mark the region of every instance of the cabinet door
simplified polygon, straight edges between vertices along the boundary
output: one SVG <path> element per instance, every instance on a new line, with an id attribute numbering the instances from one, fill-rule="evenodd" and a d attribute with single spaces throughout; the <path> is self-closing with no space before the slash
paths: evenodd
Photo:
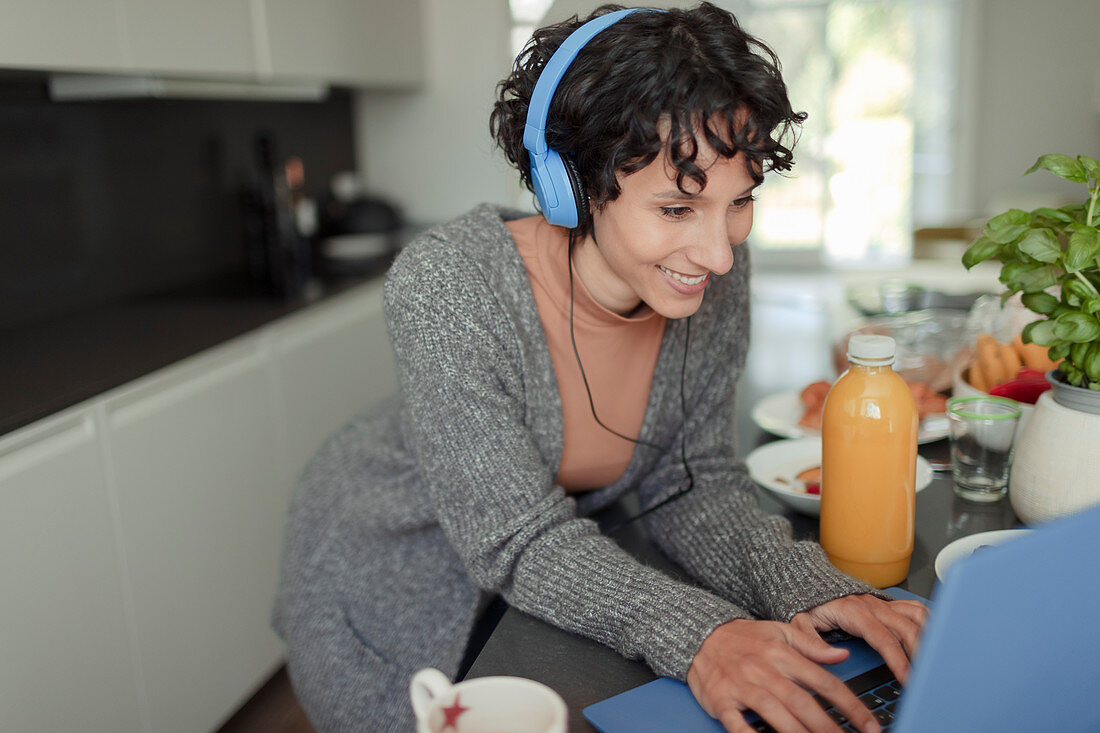
<path id="1" fill-rule="evenodd" d="M 126 67 L 119 0 L 3 0 L 0 4 L 0 66 L 10 67 L 87 70 L 119 70 Z"/>
<path id="2" fill-rule="evenodd" d="M 124 0 L 127 33 L 133 66 L 139 71 L 236 76 L 249 76 L 257 70 L 250 0 L 242 0 Z"/>
<path id="3" fill-rule="evenodd" d="M 273 349 L 275 354 L 277 398 L 283 406 L 284 416 L 281 422 L 286 426 L 285 475 L 290 483 L 294 482 L 310 457 L 323 440 L 361 409 L 391 394 L 397 388 L 397 377 L 382 310 L 381 283 L 365 286 L 286 320 L 273 330 Z"/>
<path id="4" fill-rule="evenodd" d="M 161 733 L 215 729 L 281 661 L 282 644 L 270 629 L 269 618 L 277 577 L 281 535 L 289 496 L 277 478 L 277 442 L 267 357 L 255 337 L 231 342 L 127 387 L 105 400 L 110 462 L 117 488 L 122 541 L 133 589 L 135 626 L 152 730 Z"/>
<path id="5" fill-rule="evenodd" d="M 300 0 L 263 0 L 267 35 L 268 59 L 261 61 L 260 72 L 279 78 L 321 78 L 337 83 L 403 87 L 413 86 L 422 82 L 424 68 L 420 0 L 325 0 L 307 3 Z"/>
<path id="6" fill-rule="evenodd" d="M 99 444 L 89 410 L 82 410 L 42 421 L 0 440 L 0 706 L 0 731 L 140 731 L 139 692 L 132 663 L 132 646 L 126 628 L 123 581 L 114 539 L 112 515 Z"/>

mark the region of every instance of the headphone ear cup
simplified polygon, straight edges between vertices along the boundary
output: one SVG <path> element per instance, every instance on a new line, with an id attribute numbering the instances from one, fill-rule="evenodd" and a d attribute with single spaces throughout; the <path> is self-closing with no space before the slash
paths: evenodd
<path id="1" fill-rule="evenodd" d="M 577 215 L 578 209 L 573 194 L 573 175 L 563 156 L 553 149 L 548 149 L 544 156 L 532 156 L 531 173 L 533 187 L 540 210 L 550 224 L 572 228 L 578 225 Z"/>
<path id="2" fill-rule="evenodd" d="M 571 156 L 561 155 L 567 174 L 577 213 L 577 226 L 583 224 L 590 216 L 589 202 L 583 180 Z"/>

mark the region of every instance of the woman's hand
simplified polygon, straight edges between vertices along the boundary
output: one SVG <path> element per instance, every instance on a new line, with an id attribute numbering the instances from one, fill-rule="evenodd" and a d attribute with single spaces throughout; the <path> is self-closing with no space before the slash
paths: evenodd
<path id="1" fill-rule="evenodd" d="M 820 665 L 840 663 L 848 656 L 848 651 L 828 646 L 815 631 L 817 623 L 832 624 L 832 620 L 818 620 L 809 614 L 837 602 L 833 601 L 794 617 L 802 617 L 798 624 L 740 619 L 718 626 L 703 642 L 688 671 L 687 682 L 696 699 L 707 713 L 721 722 L 730 733 L 752 733 L 741 712 L 751 708 L 780 733 L 833 732 L 840 730 L 812 695 L 817 693 L 837 707 L 856 726 L 867 733 L 878 732 L 880 728 L 868 709 L 838 678 L 823 669 Z M 832 619 L 834 614 L 830 610 L 820 619 Z M 835 614 L 847 617 L 849 611 L 845 608 Z"/>
<path id="2" fill-rule="evenodd" d="M 927 608 L 917 601 L 886 601 L 870 595 L 850 595 L 830 601 L 794 616 L 790 623 L 804 632 L 814 633 L 838 629 L 862 638 L 881 655 L 899 681 L 903 683 L 908 679 L 909 661 L 916 653 L 919 635 L 927 616 Z"/>

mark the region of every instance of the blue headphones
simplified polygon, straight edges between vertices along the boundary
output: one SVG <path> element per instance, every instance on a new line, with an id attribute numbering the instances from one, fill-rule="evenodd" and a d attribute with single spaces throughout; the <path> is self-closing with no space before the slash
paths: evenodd
<path id="1" fill-rule="evenodd" d="M 530 152 L 532 185 L 541 212 L 550 224 L 573 228 L 588 217 L 588 198 L 582 181 L 573 161 L 547 146 L 545 131 L 550 105 L 557 87 L 569 66 L 583 47 L 597 34 L 627 15 L 636 12 L 664 12 L 645 8 L 629 8 L 605 14 L 583 25 L 569 35 L 554 53 L 541 72 L 531 97 L 525 125 L 523 145 Z"/>

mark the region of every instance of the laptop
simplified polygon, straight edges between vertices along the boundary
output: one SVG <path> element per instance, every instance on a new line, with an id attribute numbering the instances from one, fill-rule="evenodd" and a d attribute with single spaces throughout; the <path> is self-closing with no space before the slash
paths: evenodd
<path id="1" fill-rule="evenodd" d="M 934 593 L 931 613 L 904 692 L 893 680 L 879 656 L 859 639 L 837 643 L 851 651 L 848 661 L 828 668 L 867 702 L 885 729 L 895 733 L 1004 733 L 1041 731 L 1082 732 L 1100 730 L 1100 506 L 1039 527 L 1032 533 L 960 559 Z M 685 683 L 663 677 L 583 709 L 583 715 L 602 733 L 723 733 L 724 728 L 700 708 Z M 900 588 L 888 590 L 897 598 L 916 597 Z M 749 724 L 756 730 L 771 730 L 754 716 Z"/>

